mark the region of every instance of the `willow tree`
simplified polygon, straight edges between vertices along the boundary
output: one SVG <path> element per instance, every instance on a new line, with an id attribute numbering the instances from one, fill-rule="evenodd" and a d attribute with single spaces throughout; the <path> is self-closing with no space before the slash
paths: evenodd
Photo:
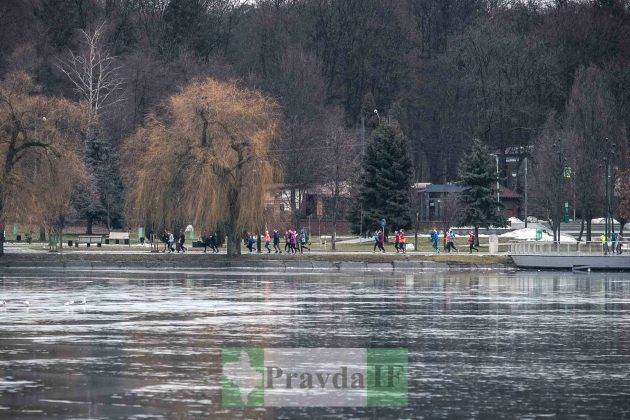
<path id="1" fill-rule="evenodd" d="M 43 96 L 30 77 L 23 73 L 14 73 L 0 81 L 0 231 L 7 221 L 19 222 L 59 229 L 59 224 L 52 223 L 60 214 L 68 215 L 70 211 L 70 196 L 73 189 L 85 175 L 81 159 L 83 139 L 87 125 L 87 115 L 85 108 L 62 99 Z M 4 250 L 0 239 L 0 256 Z"/>
<path id="2" fill-rule="evenodd" d="M 167 100 L 146 120 L 145 124 L 126 140 L 124 146 L 124 163 L 128 195 L 126 204 L 128 216 L 138 223 L 152 222 L 166 227 L 191 222 L 196 226 L 214 230 L 220 223 L 224 224 L 228 235 L 228 255 L 240 255 L 240 240 L 244 231 L 256 229 L 262 225 L 262 210 L 267 189 L 273 179 L 273 166 L 268 151 L 277 131 L 276 104 L 258 92 L 240 88 L 235 84 L 206 79 L 194 82 Z"/>

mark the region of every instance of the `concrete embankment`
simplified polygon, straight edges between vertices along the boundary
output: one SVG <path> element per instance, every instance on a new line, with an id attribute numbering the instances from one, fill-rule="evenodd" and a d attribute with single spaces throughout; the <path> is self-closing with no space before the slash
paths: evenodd
<path id="1" fill-rule="evenodd" d="M 244 255 L 238 258 L 229 258 L 224 255 L 214 255 L 193 253 L 182 255 L 178 254 L 146 253 L 101 253 L 95 251 L 83 253 L 68 252 L 60 254 L 54 253 L 6 254 L 0 258 L 0 268 L 30 267 L 34 268 L 57 267 L 80 268 L 146 268 L 150 269 L 171 268 L 245 269 L 250 270 L 311 271 L 405 271 L 458 270 L 504 270 L 515 269 L 511 260 L 508 256 L 470 255 L 455 254 L 449 255 L 419 255 L 347 254 L 325 253 L 300 256 L 288 255 Z"/>

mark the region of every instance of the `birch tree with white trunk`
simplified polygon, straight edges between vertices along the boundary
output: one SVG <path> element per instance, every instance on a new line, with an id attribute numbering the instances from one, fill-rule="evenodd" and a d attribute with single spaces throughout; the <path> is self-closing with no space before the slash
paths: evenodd
<path id="1" fill-rule="evenodd" d="M 113 152 L 111 144 L 104 140 L 98 130 L 103 114 L 107 108 L 125 99 L 123 94 L 125 81 L 121 74 L 121 66 L 117 64 L 116 57 L 110 54 L 105 43 L 105 23 L 101 23 L 92 31 L 80 30 L 81 45 L 77 52 L 70 51 L 67 58 L 59 60 L 58 67 L 67 77 L 81 100 L 87 102 L 89 113 L 89 124 L 85 146 L 85 161 L 91 181 L 85 184 L 74 196 L 75 202 L 87 224 L 86 233 L 91 234 L 93 222 L 105 216 L 108 228 L 112 230 L 112 207 L 115 201 L 122 201 L 116 189 L 119 184 L 117 160 Z"/>
<path id="2" fill-rule="evenodd" d="M 65 74 L 72 83 L 79 96 L 88 103 L 90 114 L 90 123 L 95 124 L 104 109 L 124 99 L 123 92 L 124 79 L 120 75 L 121 68 L 116 62 L 116 57 L 111 55 L 106 48 L 103 40 L 105 23 L 101 23 L 95 30 L 88 32 L 81 30 L 82 45 L 80 51 L 76 54 L 71 51 L 69 57 L 65 60 L 60 60 L 57 67 Z"/>

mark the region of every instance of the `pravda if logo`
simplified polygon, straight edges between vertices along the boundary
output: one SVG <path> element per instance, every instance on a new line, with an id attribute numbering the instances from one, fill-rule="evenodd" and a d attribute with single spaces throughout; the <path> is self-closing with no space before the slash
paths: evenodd
<path id="1" fill-rule="evenodd" d="M 222 372 L 222 406 L 227 407 L 273 406 L 277 407 L 298 406 L 330 406 L 347 407 L 370 406 L 406 406 L 408 399 L 408 350 L 400 348 L 225 348 L 221 350 Z"/>

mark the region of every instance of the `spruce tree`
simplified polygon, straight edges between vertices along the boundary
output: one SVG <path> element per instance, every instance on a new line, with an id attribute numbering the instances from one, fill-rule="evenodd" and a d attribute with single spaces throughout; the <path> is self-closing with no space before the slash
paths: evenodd
<path id="1" fill-rule="evenodd" d="M 364 231 L 377 229 L 380 219 L 386 219 L 388 229 L 408 228 L 411 224 L 410 213 L 410 193 L 412 172 L 406 137 L 402 133 L 397 125 L 388 123 L 381 123 L 372 133 L 366 149 L 363 165 L 361 192 L 361 208 L 357 210 L 363 214 L 362 226 Z M 357 233 L 361 228 L 361 220 L 360 215 L 354 219 L 353 228 Z"/>
<path id="2" fill-rule="evenodd" d="M 463 206 L 461 214 L 460 223 L 464 225 L 474 226 L 476 240 L 478 244 L 478 227 L 505 226 L 505 220 L 500 213 L 501 204 L 495 200 L 496 173 L 493 160 L 488 150 L 477 138 L 469 155 L 465 156 L 460 165 L 460 182 L 465 188 L 460 195 L 460 200 Z"/>

